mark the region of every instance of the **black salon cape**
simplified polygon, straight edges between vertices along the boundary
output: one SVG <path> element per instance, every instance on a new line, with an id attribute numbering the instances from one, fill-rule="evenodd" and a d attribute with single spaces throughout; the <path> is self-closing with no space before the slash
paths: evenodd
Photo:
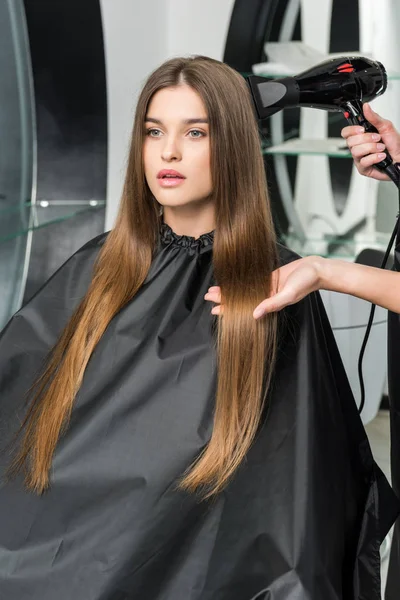
<path id="1" fill-rule="evenodd" d="M 53 465 L 51 489 L 41 497 L 24 491 L 20 478 L 0 489 L 0 600 L 378 600 L 380 596 L 379 547 L 399 509 L 387 481 L 374 463 L 319 295 L 314 294 L 285 312 L 277 367 L 264 424 L 255 442 L 228 488 L 214 502 L 200 502 L 196 496 L 175 490 L 177 480 L 205 446 L 211 434 L 215 392 L 214 319 L 204 295 L 213 281 L 211 233 L 195 238 L 178 236 L 165 225 L 149 274 L 138 294 L 111 322 L 88 365 L 69 428 L 58 445 Z M 5 329 L 0 340 L 0 440 L 4 449 L 24 413 L 23 397 L 43 359 L 89 286 L 92 265 L 107 234 L 103 234 L 79 250 L 11 321 Z M 296 258 L 287 249 L 281 249 L 282 263 Z M 1 454 L 1 470 L 6 468 L 7 456 Z"/>
<path id="2" fill-rule="evenodd" d="M 400 361 L 400 315 L 389 312 L 388 317 L 388 379 L 390 410 L 391 432 L 391 466 L 392 486 L 400 498 L 400 369 L 399 365 Z M 400 519 L 397 519 L 394 530 L 390 558 L 387 583 L 385 594 L 385 600 L 400 600 Z M 400 232 L 398 232 L 394 256 L 394 270 L 400 271 Z"/>

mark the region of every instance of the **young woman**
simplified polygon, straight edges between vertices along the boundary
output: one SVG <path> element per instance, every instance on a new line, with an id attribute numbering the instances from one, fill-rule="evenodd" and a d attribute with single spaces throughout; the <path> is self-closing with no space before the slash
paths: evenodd
<path id="1" fill-rule="evenodd" d="M 0 339 L 0 435 L 3 482 L 0 491 L 0 591 L 6 600 L 132 600 L 256 600 L 380 599 L 379 546 L 398 513 L 397 501 L 373 460 L 321 301 L 315 294 L 281 314 L 254 320 L 253 308 L 273 291 L 272 272 L 297 257 L 277 246 L 273 231 L 258 130 L 248 89 L 243 77 L 222 63 L 204 57 L 170 59 L 150 75 L 139 98 L 121 207 L 115 227 L 80 249 L 9 323 Z M 203 296 L 216 283 L 223 292 L 224 314 L 217 319 Z"/>

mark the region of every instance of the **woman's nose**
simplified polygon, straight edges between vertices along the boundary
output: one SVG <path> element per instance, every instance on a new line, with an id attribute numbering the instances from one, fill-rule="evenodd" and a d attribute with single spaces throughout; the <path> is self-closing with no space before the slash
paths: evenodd
<path id="1" fill-rule="evenodd" d="M 169 161 L 173 160 L 177 160 L 181 158 L 181 150 L 180 150 L 176 141 L 171 139 L 171 140 L 167 141 L 164 146 L 162 150 L 162 156 L 163 160 Z"/>

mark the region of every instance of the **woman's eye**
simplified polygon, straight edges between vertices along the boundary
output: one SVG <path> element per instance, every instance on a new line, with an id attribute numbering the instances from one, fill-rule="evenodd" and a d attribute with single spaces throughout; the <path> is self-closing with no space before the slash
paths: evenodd
<path id="1" fill-rule="evenodd" d="M 192 130 L 188 133 L 193 134 L 197 134 L 199 135 L 194 135 L 190 137 L 198 138 L 203 137 L 205 135 L 202 131 L 198 130 Z"/>
<path id="2" fill-rule="evenodd" d="M 161 133 L 161 131 L 157 129 L 148 129 L 146 132 L 147 135 L 151 137 L 159 137 L 161 136 L 157 135 Z"/>

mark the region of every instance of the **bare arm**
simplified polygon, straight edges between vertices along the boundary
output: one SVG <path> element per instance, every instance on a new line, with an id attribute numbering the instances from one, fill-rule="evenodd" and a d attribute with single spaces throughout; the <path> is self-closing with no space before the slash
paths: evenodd
<path id="1" fill-rule="evenodd" d="M 384 270 L 378 268 L 334 259 L 329 260 L 316 257 L 317 267 L 320 273 L 320 284 L 319 289 L 335 291 L 351 295 L 365 300 L 397 313 L 400 313 L 400 273 L 394 271 Z"/>
<path id="2" fill-rule="evenodd" d="M 261 302 L 254 310 L 254 317 L 259 318 L 267 313 L 278 311 L 289 305 L 296 303 L 310 293 L 321 289 L 348 294 L 368 301 L 400 314 L 400 273 L 334 259 L 328 259 L 317 256 L 311 256 L 297 260 L 278 269 L 273 274 L 273 291 L 270 297 Z M 213 314 L 222 314 L 223 306 L 219 287 L 211 287 L 204 299 L 218 304 L 211 309 Z"/>

